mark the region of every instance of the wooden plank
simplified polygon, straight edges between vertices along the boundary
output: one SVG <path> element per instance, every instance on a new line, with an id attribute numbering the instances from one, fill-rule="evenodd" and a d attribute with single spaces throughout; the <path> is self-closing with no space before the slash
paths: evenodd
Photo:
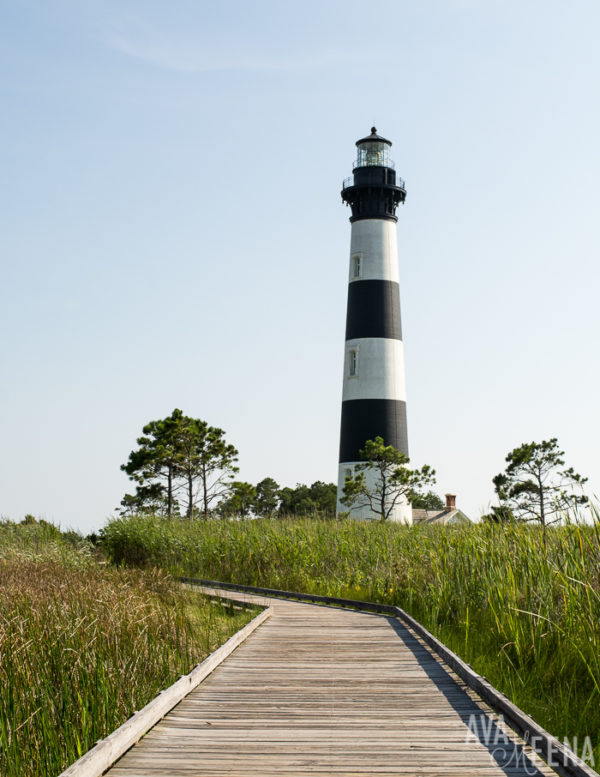
<path id="1" fill-rule="evenodd" d="M 221 663 L 237 648 L 263 623 L 271 616 L 272 610 L 268 608 L 260 613 L 249 623 L 235 634 L 187 675 L 183 676 L 174 684 L 164 691 L 106 738 L 100 741 L 81 758 L 65 770 L 59 777 L 99 777 L 120 757 L 130 748 L 170 710 L 192 691 Z"/>

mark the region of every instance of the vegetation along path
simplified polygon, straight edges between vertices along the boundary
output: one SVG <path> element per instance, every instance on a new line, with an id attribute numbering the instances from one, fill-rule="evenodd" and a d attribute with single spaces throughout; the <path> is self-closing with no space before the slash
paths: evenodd
<path id="1" fill-rule="evenodd" d="M 261 626 L 196 689 L 183 700 L 108 772 L 109 777 L 196 776 L 241 775 L 343 775 L 347 777 L 370 775 L 484 776 L 501 775 L 536 777 L 555 774 L 409 630 L 394 618 L 290 601 L 247 596 L 251 600 L 272 605 L 274 615 Z"/>

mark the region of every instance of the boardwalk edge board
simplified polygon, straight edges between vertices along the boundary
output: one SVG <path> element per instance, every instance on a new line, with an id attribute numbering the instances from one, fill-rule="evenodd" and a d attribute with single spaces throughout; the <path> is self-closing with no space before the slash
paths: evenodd
<path id="1" fill-rule="evenodd" d="M 260 606 L 252 603 L 245 599 L 236 599 L 230 596 L 222 596 L 221 594 L 204 591 L 201 594 L 209 599 L 221 604 L 224 606 L 231 604 L 241 609 L 250 609 L 253 607 Z M 198 588 L 197 584 L 183 582 L 183 586 L 193 590 Z M 183 578 L 176 578 L 181 582 Z"/>
<path id="2" fill-rule="evenodd" d="M 401 608 L 391 605 L 273 589 L 241 585 L 197 578 L 179 577 L 180 582 L 217 589 L 256 594 L 276 598 L 281 598 L 327 605 L 334 605 L 398 617 L 414 632 L 474 691 L 497 712 L 502 714 L 505 720 L 525 741 L 543 759 L 562 777 L 599 777 L 598 773 L 578 758 L 576 754 L 539 725 L 536 721 L 516 706 L 484 677 L 475 672 L 473 668 L 447 647 L 422 625 Z"/>
<path id="3" fill-rule="evenodd" d="M 61 773 L 58 777 L 99 777 L 108 769 L 174 707 L 205 679 L 210 674 L 266 620 L 272 615 L 272 607 L 267 607 L 244 627 L 237 632 L 188 674 L 183 676 L 172 685 L 163 691 L 139 711 L 135 713 L 121 726 L 104 739 L 100 741 L 83 756 Z"/>

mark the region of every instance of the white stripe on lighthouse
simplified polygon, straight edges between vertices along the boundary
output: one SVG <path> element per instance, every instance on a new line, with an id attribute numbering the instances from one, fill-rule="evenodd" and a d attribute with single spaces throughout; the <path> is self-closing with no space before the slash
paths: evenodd
<path id="1" fill-rule="evenodd" d="M 344 370 L 343 393 L 342 401 L 358 399 L 379 399 L 406 400 L 403 344 L 401 340 L 384 338 L 358 338 L 358 339 L 346 341 Z"/>
<path id="2" fill-rule="evenodd" d="M 399 281 L 397 238 L 397 231 L 395 222 L 382 219 L 367 219 L 354 222 L 351 229 L 351 256 L 349 274 L 349 282 L 360 280 L 380 280 Z M 358 257 L 360 268 L 360 275 L 356 274 L 356 261 Z"/>
<path id="3" fill-rule="evenodd" d="M 351 509 L 340 501 L 343 495 L 343 485 L 347 476 L 355 476 L 361 471 L 359 465 L 365 462 L 345 462 L 339 464 L 338 479 L 338 483 L 337 514 L 349 512 L 352 517 L 359 520 L 372 520 L 376 517 L 372 511 L 366 505 L 361 507 L 355 506 Z M 403 495 L 397 502 L 389 518 L 391 521 L 412 524 L 412 509 L 406 498 Z M 378 485 L 376 473 L 368 469 L 363 470 L 368 489 L 374 494 L 376 485 Z"/>

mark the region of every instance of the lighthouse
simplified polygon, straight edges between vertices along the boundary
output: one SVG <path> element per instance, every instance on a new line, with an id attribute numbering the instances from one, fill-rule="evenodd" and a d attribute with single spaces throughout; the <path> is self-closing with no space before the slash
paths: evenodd
<path id="1" fill-rule="evenodd" d="M 348 512 L 348 507 L 341 504 L 345 479 L 354 474 L 366 441 L 378 436 L 408 456 L 404 359 L 401 325 L 396 223 L 396 208 L 406 197 L 404 181 L 396 176 L 395 167 L 390 155 L 391 142 L 377 134 L 374 126 L 370 135 L 357 141 L 357 154 L 352 176 L 344 181 L 341 195 L 344 202 L 351 207 L 351 231 L 339 462 L 337 512 Z M 405 500 L 396 504 L 390 520 L 412 523 L 411 505 Z M 367 507 L 350 509 L 351 518 L 366 519 L 377 517 Z M 367 484 L 377 475 L 367 469 L 365 473 Z"/>

